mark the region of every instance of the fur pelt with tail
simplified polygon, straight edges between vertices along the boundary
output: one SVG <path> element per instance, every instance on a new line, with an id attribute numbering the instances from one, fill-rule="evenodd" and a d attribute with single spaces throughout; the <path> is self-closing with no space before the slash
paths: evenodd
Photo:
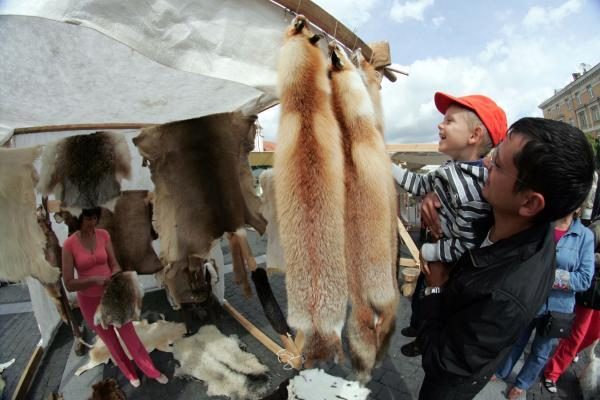
<path id="1" fill-rule="evenodd" d="M 140 319 L 143 295 L 143 289 L 138 279 L 136 271 L 121 271 L 112 276 L 105 289 L 98 307 L 94 315 L 94 325 L 100 325 L 105 329 L 110 325 L 120 327 L 128 322 Z"/>
<path id="2" fill-rule="evenodd" d="M 116 380 L 112 378 L 108 378 L 94 384 L 92 387 L 93 393 L 89 400 L 127 400 L 125 395 L 119 386 Z"/>
<path id="3" fill-rule="evenodd" d="M 234 336 L 227 337 L 220 332 L 215 325 L 205 325 L 194 335 L 177 341 L 174 345 L 173 356 L 181 364 L 175 371 L 175 376 L 189 376 L 204 381 L 207 386 L 207 395 L 212 396 L 225 396 L 235 399 L 258 399 L 268 388 L 268 368 L 259 362 L 256 356 L 242 350 L 243 344 Z"/>
<path id="4" fill-rule="evenodd" d="M 120 193 L 120 181 L 124 178 L 129 178 L 131 171 L 131 156 L 124 136 L 120 133 L 99 131 L 88 135 L 80 135 L 69 137 L 47 145 L 42 158 L 41 178 L 37 189 L 43 194 L 47 195 L 53 192 L 58 200 L 62 200 L 63 207 L 75 210 L 85 208 L 90 208 L 103 205 L 111 209 Z"/>
<path id="5" fill-rule="evenodd" d="M 183 337 L 186 332 L 185 323 L 177 323 L 161 320 L 151 323 L 146 320 L 132 322 L 136 332 L 148 353 L 157 350 L 165 352 L 172 352 L 172 344 L 177 340 Z M 110 352 L 102 340 L 98 337 L 88 353 L 88 362 L 76 370 L 75 375 L 78 376 L 84 372 L 99 365 L 107 363 L 110 358 Z M 121 343 L 124 350 L 131 360 L 127 347 Z"/>
<path id="6" fill-rule="evenodd" d="M 367 89 L 368 93 L 373 105 L 375 120 L 375 126 L 382 136 L 384 135 L 384 119 L 381 95 L 381 82 L 383 78 L 383 74 L 381 70 L 378 70 L 370 63 L 365 58 L 359 48 L 352 55 L 352 60 L 354 64 L 358 69 L 361 77 Z"/>
<path id="7" fill-rule="evenodd" d="M 317 43 L 319 36 L 312 33 L 304 16 L 298 15 L 286 31 L 285 43 L 280 51 L 278 70 L 278 86 L 281 102 L 281 114 L 274 163 L 276 207 L 286 267 L 286 287 L 288 303 L 288 322 L 291 327 L 304 332 L 306 339 L 304 350 L 308 367 L 316 360 L 342 359 L 341 334 L 346 313 L 347 297 L 346 272 L 344 258 L 344 200 L 343 159 L 340 130 L 333 114 L 326 59 Z"/>
<path id="8" fill-rule="evenodd" d="M 595 400 L 600 399 L 600 358 L 596 354 L 596 350 L 599 340 L 597 340 L 584 351 L 588 352 L 590 359 L 589 363 L 584 368 L 579 379 L 583 396 L 583 400 Z"/>
<path id="9" fill-rule="evenodd" d="M 35 147 L 16 149 L 0 149 L 0 280 L 16 282 L 24 280 L 28 276 L 34 277 L 44 283 L 55 283 L 59 279 L 60 271 L 49 264 L 45 257 L 44 251 L 46 244 L 46 239 L 37 221 L 34 188 L 37 182 L 38 177 L 33 164 L 40 154 L 41 147 Z"/>
<path id="10" fill-rule="evenodd" d="M 346 264 L 350 302 L 352 309 L 348 323 L 348 336 L 353 366 L 359 379 L 364 382 L 370 380 L 370 373 L 377 359 L 384 355 L 395 326 L 395 318 L 399 295 L 395 277 L 396 238 L 392 235 L 395 225 L 395 193 L 390 160 L 381 134 L 377 128 L 373 105 L 359 74 L 342 49 L 332 42 L 330 46 L 331 62 L 330 72 L 334 110 L 342 132 L 346 196 L 345 225 Z"/>
<path id="11" fill-rule="evenodd" d="M 262 190 L 262 197 L 261 212 L 267 221 L 266 233 L 268 238 L 266 254 L 267 260 L 267 269 L 273 269 L 284 272 L 286 268 L 280 236 L 279 229 L 279 223 L 277 219 L 277 215 L 276 200 L 274 182 L 274 174 L 273 169 L 269 169 L 262 172 L 259 179 Z"/>

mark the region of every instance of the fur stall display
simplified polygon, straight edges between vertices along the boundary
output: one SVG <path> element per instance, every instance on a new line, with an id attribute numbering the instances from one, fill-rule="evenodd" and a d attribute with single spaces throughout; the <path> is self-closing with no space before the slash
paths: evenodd
<path id="1" fill-rule="evenodd" d="M 34 277 L 44 283 L 54 284 L 59 278 L 60 270 L 49 264 L 45 257 L 46 238 L 37 221 L 34 188 L 37 182 L 37 175 L 33 163 L 40 155 L 41 147 L 31 147 L 16 149 L 0 149 L 0 255 L 0 280 L 16 282 L 24 280 L 28 276 Z"/>
<path id="2" fill-rule="evenodd" d="M 175 371 L 175 376 L 189 376 L 203 381 L 207 386 L 207 395 L 212 396 L 225 396 L 235 399 L 258 399 L 267 391 L 269 380 L 267 375 L 268 369 L 252 354 L 242 350 L 243 344 L 234 336 L 227 337 L 220 332 L 215 325 L 205 325 L 193 336 L 181 339 L 174 343 L 173 357 L 181 364 Z"/>
<path id="3" fill-rule="evenodd" d="M 131 156 L 124 136 L 120 133 L 99 131 L 92 134 L 72 136 L 47 145 L 44 150 L 42 158 L 41 176 L 38 189 L 44 196 L 54 192 L 56 199 L 61 200 L 63 207 L 77 211 L 84 208 L 92 208 L 98 206 L 104 206 L 112 210 L 114 202 L 121 192 L 120 183 L 123 178 L 129 178 L 131 171 Z"/>
<path id="4" fill-rule="evenodd" d="M 136 271 L 122 271 L 113 275 L 105 288 L 99 305 L 94 315 L 94 325 L 100 325 L 105 329 L 110 325 L 120 327 L 128 322 L 140 319 L 143 295 L 143 288 L 140 283 Z"/>
<path id="5" fill-rule="evenodd" d="M 281 102 L 281 115 L 274 162 L 276 207 L 286 267 L 286 287 L 288 302 L 288 322 L 291 327 L 305 334 L 304 353 L 309 367 L 314 360 L 342 359 L 341 334 L 345 319 L 347 299 L 347 283 L 344 256 L 344 182 L 341 134 L 332 110 L 330 85 L 328 80 L 326 58 L 317 44 L 320 37 L 312 33 L 304 16 L 298 15 L 287 29 L 284 44 L 279 53 L 278 86 Z"/>
<path id="6" fill-rule="evenodd" d="M 386 152 L 383 138 L 376 126 L 376 117 L 372 102 L 357 70 L 347 57 L 344 51 L 335 44 L 331 44 L 331 63 L 330 72 L 334 110 L 341 128 L 345 163 L 344 168 L 346 188 L 345 232 L 346 248 L 346 263 L 350 303 L 352 308 L 348 323 L 348 336 L 353 366 L 360 380 L 364 382 L 370 380 L 370 373 L 377 359 L 385 355 L 395 324 L 396 311 L 399 300 L 398 288 L 395 279 L 396 234 L 392 235 L 395 227 L 395 194 L 390 159 Z"/>

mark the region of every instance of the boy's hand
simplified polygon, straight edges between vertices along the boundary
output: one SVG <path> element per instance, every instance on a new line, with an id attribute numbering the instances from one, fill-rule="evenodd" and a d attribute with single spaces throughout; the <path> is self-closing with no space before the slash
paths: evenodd
<path id="1" fill-rule="evenodd" d="M 428 287 L 440 287 L 444 286 L 447 281 L 449 277 L 450 268 L 445 264 L 441 262 L 429 262 L 427 270 L 423 269 L 425 275 L 425 279 Z"/>
<path id="2" fill-rule="evenodd" d="M 434 192 L 430 192 L 422 198 L 421 213 L 421 219 L 423 224 L 428 228 L 429 228 L 430 232 L 435 239 L 440 239 L 442 236 L 442 231 L 440 223 L 440 220 L 437 209 L 438 209 L 442 206 L 438 197 Z"/>

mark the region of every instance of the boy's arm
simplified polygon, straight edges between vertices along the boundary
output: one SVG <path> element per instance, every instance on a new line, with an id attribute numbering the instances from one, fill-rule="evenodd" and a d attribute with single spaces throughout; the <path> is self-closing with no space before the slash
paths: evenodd
<path id="1" fill-rule="evenodd" d="M 434 180 L 433 171 L 425 175 L 414 173 L 393 163 L 392 164 L 392 173 L 395 180 L 402 188 L 414 195 L 421 196 L 433 191 L 433 182 Z"/>

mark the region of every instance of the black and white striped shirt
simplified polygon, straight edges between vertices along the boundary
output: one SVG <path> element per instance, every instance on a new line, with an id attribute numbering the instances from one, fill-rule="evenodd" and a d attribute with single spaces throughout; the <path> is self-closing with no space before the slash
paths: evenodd
<path id="1" fill-rule="evenodd" d="M 432 172 L 423 175 L 414 173 L 395 165 L 393 169 L 393 175 L 397 183 L 406 190 L 414 195 L 421 196 L 429 192 L 435 192 L 440 199 L 441 207 L 439 211 L 441 225 L 444 237 L 437 242 L 424 244 L 421 250 L 425 261 L 456 262 L 467 249 L 475 248 L 479 243 L 481 238 L 477 238 L 473 228 L 473 221 L 487 217 L 491 211 L 491 206 L 482 198 L 482 188 L 487 176 L 487 171 L 480 160 L 476 162 L 469 162 L 449 161 Z"/>

